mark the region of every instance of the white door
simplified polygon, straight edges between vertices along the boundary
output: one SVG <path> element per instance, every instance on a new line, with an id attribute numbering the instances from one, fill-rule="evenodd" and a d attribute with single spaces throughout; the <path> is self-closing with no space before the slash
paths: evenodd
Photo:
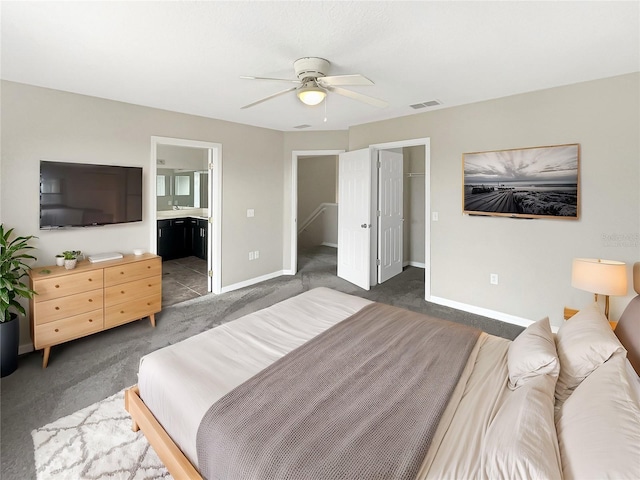
<path id="1" fill-rule="evenodd" d="M 371 199 L 371 182 L 372 166 L 370 149 L 364 149 L 355 151 L 342 153 L 339 156 L 338 181 L 338 243 L 337 272 L 338 276 L 366 290 L 370 289 L 370 269 Z"/>
<path id="2" fill-rule="evenodd" d="M 378 224 L 378 284 L 383 282 L 402 272 L 403 263 L 403 153 L 386 150 L 380 150 L 379 155 L 378 185 L 379 189 L 378 208 L 379 213 Z"/>

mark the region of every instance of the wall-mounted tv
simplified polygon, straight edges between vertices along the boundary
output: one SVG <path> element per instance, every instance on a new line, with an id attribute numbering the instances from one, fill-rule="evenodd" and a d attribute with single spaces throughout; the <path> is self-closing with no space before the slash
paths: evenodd
<path id="1" fill-rule="evenodd" d="M 79 227 L 115 224 L 142 221 L 142 167 L 133 167 L 45 161 L 40 161 L 40 229 L 47 229 L 71 226 Z"/>

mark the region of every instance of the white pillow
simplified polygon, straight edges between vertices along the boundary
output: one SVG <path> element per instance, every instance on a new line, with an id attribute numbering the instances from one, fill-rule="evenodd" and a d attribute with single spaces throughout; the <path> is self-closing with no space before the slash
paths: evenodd
<path id="1" fill-rule="evenodd" d="M 593 371 L 611 357 L 614 353 L 626 351 L 613 332 L 606 318 L 595 302 L 592 305 L 580 311 L 561 326 L 556 335 L 556 343 L 560 364 L 560 371 L 556 387 L 556 398 L 559 404 L 567 399 L 574 389 Z"/>
<path id="2" fill-rule="evenodd" d="M 510 344 L 507 359 L 509 375 L 509 388 L 514 389 L 523 385 L 531 378 L 544 374 L 557 378 L 560 368 L 555 342 L 548 318 L 544 318 L 530 325 Z"/>
<path id="3" fill-rule="evenodd" d="M 640 406 L 630 384 L 624 355 L 617 354 L 593 372 L 579 385 L 559 410 L 556 424 L 561 455 L 563 473 L 565 479 L 605 478 L 620 479 L 640 479 Z"/>
<path id="4" fill-rule="evenodd" d="M 483 479 L 561 479 L 560 457 L 554 420 L 554 397 L 555 377 L 548 375 L 539 375 L 530 379 L 521 387 L 513 391 L 505 390 L 507 397 L 488 429 L 484 441 L 481 468 Z"/>

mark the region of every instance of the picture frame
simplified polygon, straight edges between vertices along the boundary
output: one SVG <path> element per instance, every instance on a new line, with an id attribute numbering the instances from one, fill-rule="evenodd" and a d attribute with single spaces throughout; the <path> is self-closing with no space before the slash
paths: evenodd
<path id="1" fill-rule="evenodd" d="M 580 212 L 580 190 L 579 185 L 580 143 L 467 153 L 463 153 L 463 213 L 471 215 L 498 216 L 517 218 L 545 218 L 578 220 Z"/>

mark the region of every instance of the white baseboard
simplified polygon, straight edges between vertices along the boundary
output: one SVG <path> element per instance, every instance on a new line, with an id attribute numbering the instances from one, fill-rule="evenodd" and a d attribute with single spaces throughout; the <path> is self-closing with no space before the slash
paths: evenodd
<path id="1" fill-rule="evenodd" d="M 403 267 L 410 266 L 425 269 L 425 263 L 423 263 L 412 261 L 406 261 L 403 263 Z"/>
<path id="2" fill-rule="evenodd" d="M 475 314 L 524 327 L 526 328 L 534 322 L 532 320 L 500 312 L 455 301 L 435 296 L 431 296 L 427 301 L 441 305 L 453 308 Z"/>
<path id="3" fill-rule="evenodd" d="M 334 248 L 338 248 L 338 245 L 334 243 L 324 242 L 322 242 L 321 246 L 326 246 Z"/>
<path id="4" fill-rule="evenodd" d="M 272 273 L 257 277 L 234 284 L 227 286 L 222 287 L 221 293 L 225 293 L 256 284 L 261 282 L 275 278 L 287 273 L 283 270 L 272 272 Z"/>

